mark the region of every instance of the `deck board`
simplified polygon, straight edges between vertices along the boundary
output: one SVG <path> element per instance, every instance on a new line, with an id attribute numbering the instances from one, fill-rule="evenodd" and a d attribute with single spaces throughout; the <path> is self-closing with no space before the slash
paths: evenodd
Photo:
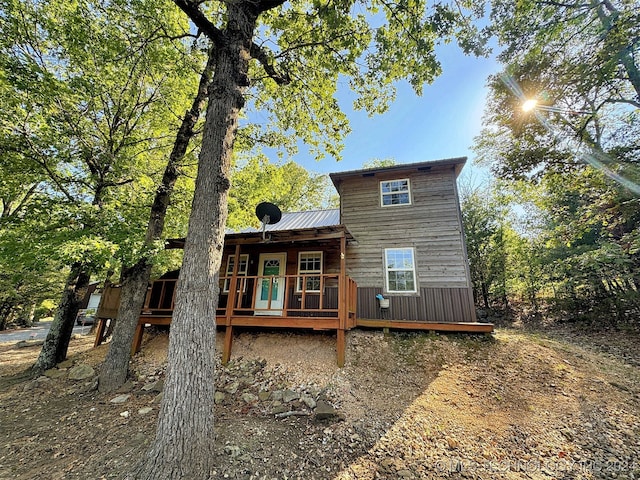
<path id="1" fill-rule="evenodd" d="M 421 330 L 444 331 L 455 332 L 478 333 L 492 333 L 494 330 L 494 324 L 490 323 L 472 322 L 428 322 L 402 321 L 371 319 L 359 319 L 356 320 L 356 327 L 384 328 L 403 329 Z"/>

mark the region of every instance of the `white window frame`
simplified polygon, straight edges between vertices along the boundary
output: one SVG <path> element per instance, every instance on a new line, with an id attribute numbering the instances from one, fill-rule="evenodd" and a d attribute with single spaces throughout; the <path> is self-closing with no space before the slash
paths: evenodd
<path id="1" fill-rule="evenodd" d="M 302 287 L 303 285 L 303 275 L 309 275 L 318 276 L 319 280 L 318 290 L 305 289 L 305 293 L 320 293 L 321 281 L 321 276 L 323 272 L 323 251 L 304 251 L 298 253 L 298 276 L 296 284 L 296 293 L 302 293 L 303 289 Z M 319 255 L 320 259 L 320 270 L 301 270 L 302 258 L 306 255 Z M 311 279 L 307 277 L 307 282 Z"/>
<path id="2" fill-rule="evenodd" d="M 386 248 L 384 251 L 384 271 L 386 292 L 393 293 L 417 293 L 416 262 L 415 249 L 412 247 L 401 247 L 397 248 Z M 391 290 L 390 286 L 389 275 L 392 272 L 411 272 L 414 289 L 410 290 Z M 397 266 L 394 268 L 390 268 L 388 254 L 392 251 L 410 252 L 412 264 L 410 269 L 403 266 Z"/>
<path id="3" fill-rule="evenodd" d="M 247 274 L 249 262 L 249 254 L 240 254 L 240 262 L 238 271 L 237 276 L 246 276 Z M 230 260 L 235 260 L 235 254 L 231 255 L 227 258 L 227 263 L 225 273 L 225 277 L 231 277 L 233 274 L 233 265 Z M 224 293 L 228 293 L 230 289 L 231 278 L 227 278 L 224 280 L 223 291 Z M 246 291 L 246 281 L 244 286 L 243 291 Z M 242 269 L 243 263 L 244 259 L 244 269 Z"/>
<path id="4" fill-rule="evenodd" d="M 410 179 L 408 178 L 399 179 L 385 180 L 380 181 L 380 203 L 382 207 L 392 207 L 408 205 L 412 204 L 411 194 Z M 406 182 L 406 190 L 402 190 L 385 192 L 383 188 L 383 184 L 390 184 L 394 182 Z M 395 203 L 385 204 L 384 202 L 385 198 L 404 193 L 408 194 L 407 195 L 408 201 L 403 203 Z"/>

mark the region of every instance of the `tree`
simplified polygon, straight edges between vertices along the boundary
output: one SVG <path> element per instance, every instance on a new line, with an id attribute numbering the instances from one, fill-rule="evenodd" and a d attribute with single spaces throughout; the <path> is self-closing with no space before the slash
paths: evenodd
<path id="1" fill-rule="evenodd" d="M 178 49 L 170 36 L 174 27 L 183 32 L 184 23 L 176 22 L 155 2 L 134 2 L 128 5 L 121 2 L 4 2 L 2 6 L 4 34 L 2 44 L 3 88 L 11 88 L 14 95 L 3 123 L 2 143 L 10 147 L 11 161 L 32 165 L 39 176 L 34 193 L 24 197 L 35 201 L 21 209 L 26 210 L 42 198 L 49 200 L 60 220 L 66 218 L 66 229 L 60 221 L 55 234 L 45 242 L 55 257 L 69 266 L 68 280 L 50 332 L 34 369 L 43 370 L 64 359 L 79 301 L 90 275 L 120 258 L 134 257 L 144 241 L 131 241 L 140 226 L 141 205 L 149 203 L 156 168 L 156 154 L 168 148 L 164 139 L 175 123 L 174 110 L 183 103 L 196 58 Z M 155 22 L 156 16 L 164 16 L 167 21 L 161 30 Z M 28 237 L 35 244 L 43 238 L 35 232 Z M 166 38 L 163 43 L 153 38 Z"/>
<path id="2" fill-rule="evenodd" d="M 494 287 L 501 290 L 499 296 L 506 308 L 507 295 L 506 288 L 506 248 L 504 239 L 508 221 L 507 205 L 494 189 L 485 187 L 473 187 L 468 184 L 463 184 L 460 193 L 461 209 L 472 283 L 474 288 L 474 298 L 478 305 L 481 299 L 484 308 L 491 308 Z"/>
<path id="3" fill-rule="evenodd" d="M 397 164 L 396 160 L 392 158 L 379 159 L 375 158 L 369 161 L 368 161 L 363 164 L 363 168 L 380 168 L 384 167 L 393 166 Z"/>
<path id="4" fill-rule="evenodd" d="M 210 91 L 194 197 L 184 252 L 184 260 L 177 289 L 168 356 L 168 367 L 156 438 L 145 460 L 132 477 L 139 478 L 206 478 L 211 474 L 214 459 L 212 443 L 214 420 L 213 416 L 215 320 L 218 285 L 217 277 L 221 261 L 233 149 L 240 112 L 245 105 L 249 86 L 258 73 L 250 61 L 257 60 L 263 72 L 254 84 L 262 92 L 254 96 L 256 105 L 276 115 L 279 123 L 313 144 L 324 144 L 330 154 L 336 151 L 336 142 L 345 128 L 345 118 L 333 97 L 340 74 L 348 76 L 354 89 L 360 94 L 360 104 L 371 111 L 382 110 L 392 94 L 393 81 L 407 77 L 417 91 L 438 73 L 439 67 L 433 52 L 434 42 L 456 35 L 467 49 L 479 47 L 468 19 L 452 6 L 437 4 L 431 11 L 421 2 L 394 4 L 376 2 L 357 4 L 357 8 L 375 18 L 356 13 L 356 3 L 322 4 L 314 2 L 285 5 L 283 0 L 265 0 L 222 3 L 175 0 L 176 4 L 214 44 L 215 71 Z"/>
<path id="5" fill-rule="evenodd" d="M 292 161 L 280 164 L 273 164 L 265 157 L 258 155 L 252 155 L 251 157 L 234 168 L 232 174 L 232 187 L 230 191 L 228 207 L 229 212 L 227 226 L 232 229 L 238 229 L 253 225 L 257 226 L 257 219 L 255 215 L 255 206 L 262 201 L 268 201 L 278 205 L 282 211 L 303 211 L 323 208 L 327 206 L 327 199 L 329 188 L 329 181 L 326 175 L 314 174 L 310 173 L 302 167 Z"/>
<path id="6" fill-rule="evenodd" d="M 121 291 L 118 318 L 110 348 L 103 364 L 99 381 L 99 390 L 103 392 L 113 391 L 125 383 L 128 372 L 129 359 L 131 346 L 146 293 L 152 266 L 151 251 L 144 251 L 133 265 L 124 265 L 121 277 Z M 209 53 L 209 58 L 200 79 L 199 85 L 190 109 L 185 113 L 160 184 L 156 191 L 151 210 L 144 241 L 147 248 L 152 249 L 154 245 L 161 238 L 170 201 L 189 143 L 195 134 L 195 128 L 205 104 L 207 91 L 213 71 L 213 55 Z"/>
<path id="7" fill-rule="evenodd" d="M 640 21 L 637 2 L 510 2 L 493 0 L 492 27 L 504 49 L 500 57 L 506 71 L 490 80 L 492 95 L 486 114 L 486 128 L 475 144 L 480 161 L 491 165 L 496 175 L 533 186 L 532 202 L 540 212 L 539 232 L 530 236 L 532 244 L 521 250 L 525 256 L 533 252 L 540 265 L 520 265 L 539 278 L 546 278 L 555 291 L 555 299 L 571 298 L 573 306 L 584 312 L 598 305 L 634 312 L 633 301 L 617 308 L 611 302 L 637 295 L 638 254 L 632 246 L 638 226 L 638 191 L 640 147 L 637 142 L 640 94 L 638 70 Z M 536 98 L 542 108 L 536 112 L 527 114 L 520 109 L 524 98 Z M 529 281 L 529 292 L 539 287 Z"/>

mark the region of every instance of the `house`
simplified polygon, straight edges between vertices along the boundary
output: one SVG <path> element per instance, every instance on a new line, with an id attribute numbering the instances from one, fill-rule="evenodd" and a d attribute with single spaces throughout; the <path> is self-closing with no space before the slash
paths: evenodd
<path id="1" fill-rule="evenodd" d="M 330 177 L 340 196 L 340 208 L 319 211 L 283 213 L 280 221 L 261 230 L 250 228 L 243 231 L 226 234 L 219 280 L 220 292 L 216 321 L 225 331 L 223 363 L 230 359 L 234 327 L 279 327 L 337 331 L 337 364 L 344 365 L 345 333 L 355 326 L 477 332 L 492 332 L 493 325 L 476 322 L 472 291 L 456 183 L 466 157 L 443 160 L 334 173 Z M 152 283 L 145 302 L 133 347 L 134 352 L 139 348 L 145 324 L 170 324 L 178 272 L 171 272 Z M 183 248 L 184 239 L 168 240 L 166 248 Z M 99 326 L 96 339 L 102 334 Z"/>

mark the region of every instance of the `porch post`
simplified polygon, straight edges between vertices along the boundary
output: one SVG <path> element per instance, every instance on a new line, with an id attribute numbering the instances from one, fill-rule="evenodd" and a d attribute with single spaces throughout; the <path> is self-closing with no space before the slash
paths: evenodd
<path id="1" fill-rule="evenodd" d="M 225 311 L 225 338 L 223 347 L 222 364 L 226 365 L 230 359 L 233 336 L 233 327 L 231 323 L 232 314 L 235 307 L 237 288 L 237 277 L 240 260 L 240 243 L 236 244 L 233 270 L 229 290 L 229 294 Z"/>
<path id="2" fill-rule="evenodd" d="M 347 324 L 348 309 L 347 306 L 347 293 L 346 264 L 346 237 L 343 231 L 340 240 L 340 272 L 338 284 L 339 288 L 338 296 L 339 300 L 338 317 L 339 315 L 339 327 L 337 331 L 337 362 L 339 367 L 343 367 L 345 363 L 345 332 Z"/>

